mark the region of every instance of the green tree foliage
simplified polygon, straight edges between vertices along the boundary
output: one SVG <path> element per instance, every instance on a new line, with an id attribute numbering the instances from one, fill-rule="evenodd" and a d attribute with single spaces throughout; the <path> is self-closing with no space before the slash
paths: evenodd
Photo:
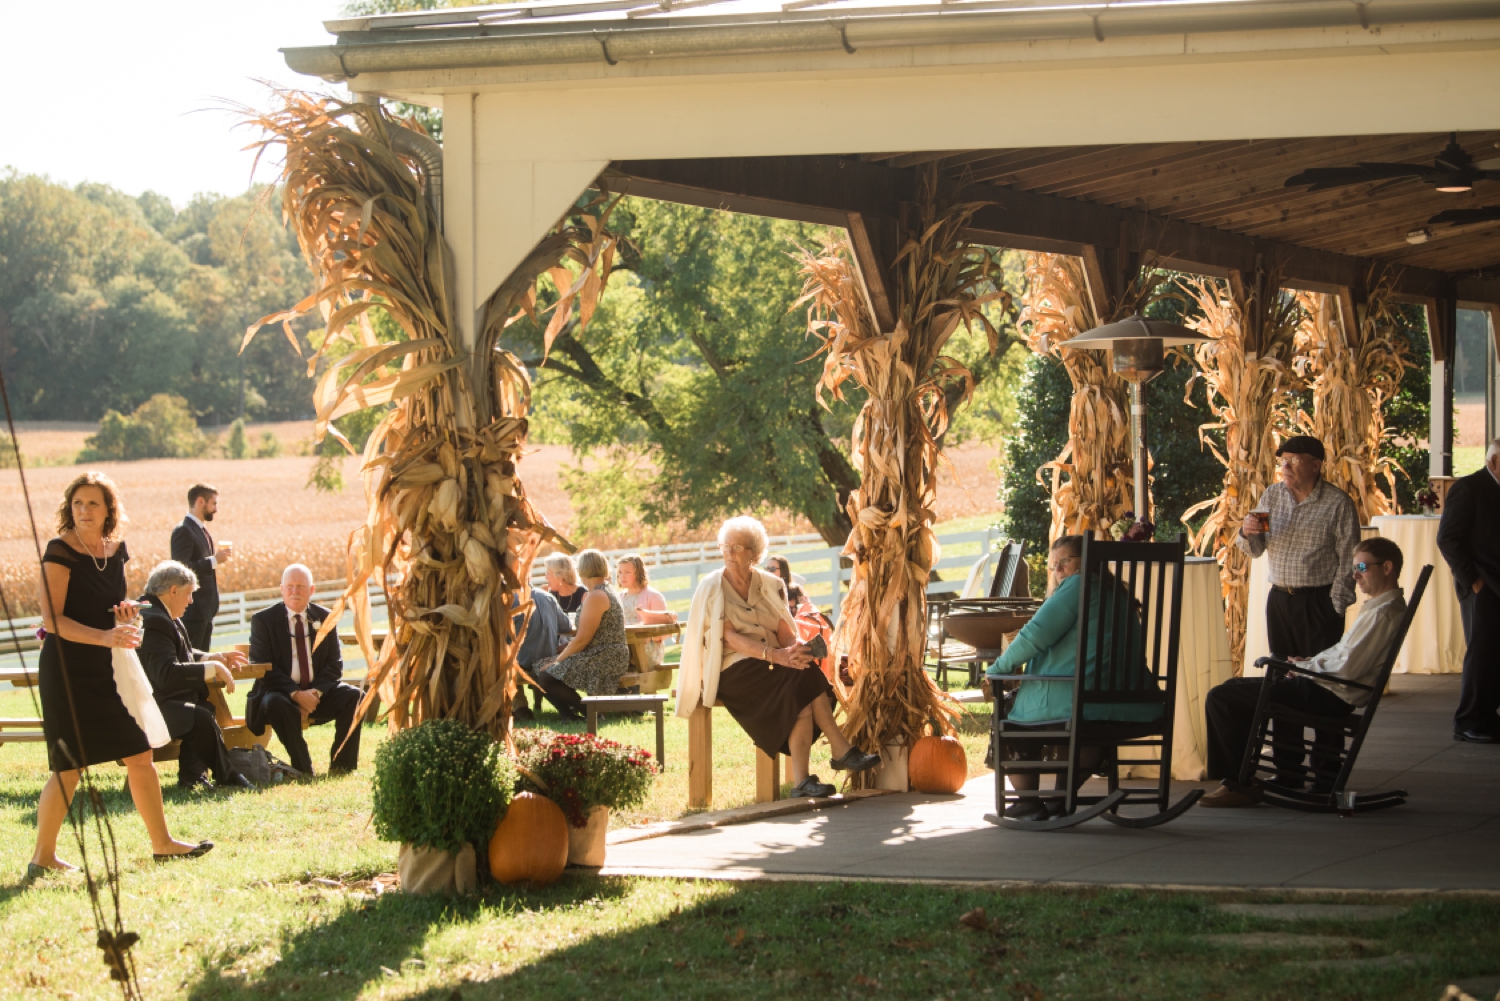
<path id="1" fill-rule="evenodd" d="M 1410 355 L 1410 366 L 1405 372 L 1396 396 L 1386 405 L 1385 416 L 1387 435 L 1381 454 L 1393 458 L 1400 471 L 1396 478 L 1397 498 L 1401 512 L 1418 511 L 1416 495 L 1425 489 L 1428 481 L 1430 454 L 1426 446 L 1430 433 L 1431 401 L 1431 354 L 1424 310 L 1419 305 L 1401 304 L 1396 307 L 1400 320 L 1398 328 L 1405 339 Z"/>
<path id="2" fill-rule="evenodd" d="M 231 424 L 228 437 L 224 447 L 226 457 L 233 459 L 245 459 L 249 451 L 245 433 L 245 422 L 241 419 L 237 419 Z"/>
<path id="3" fill-rule="evenodd" d="M 114 410 L 105 411 L 98 433 L 85 440 L 85 448 L 78 457 L 81 462 L 189 457 L 201 454 L 208 445 L 184 399 L 167 394 L 155 394 L 127 417 Z"/>
<path id="4" fill-rule="evenodd" d="M 301 298 L 310 288 L 310 278 L 291 239 L 272 213 L 258 204 L 263 191 L 232 198 L 200 195 L 179 212 L 163 197 L 150 192 L 133 199 L 105 186 L 86 184 L 70 189 L 38 177 L 10 172 L 0 175 L 0 353 L 18 418 L 92 420 L 111 409 L 126 414 L 162 391 L 183 398 L 196 418 L 220 424 L 242 416 L 292 420 L 311 411 L 304 364 L 271 337 L 258 338 L 241 361 L 237 353 L 246 326 L 261 315 Z"/>
<path id="5" fill-rule="evenodd" d="M 538 431 L 545 439 L 567 443 L 580 453 L 599 450 L 609 457 L 593 470 L 570 474 L 570 488 L 584 519 L 612 520 L 634 510 L 655 526 L 679 519 L 694 527 L 710 524 L 728 513 L 776 509 L 806 516 L 830 542 L 842 542 L 850 528 L 842 503 L 859 480 L 845 453 L 852 407 L 841 404 L 832 415 L 815 404 L 813 389 L 821 370 L 805 337 L 805 315 L 789 310 L 802 285 L 789 251 L 795 243 L 810 245 L 822 235 L 814 226 L 629 198 L 614 217 L 614 227 L 629 233 L 631 248 L 585 335 L 564 329 L 538 375 Z M 540 328 L 523 321 L 511 327 L 510 345 L 533 363 L 541 362 Z"/>

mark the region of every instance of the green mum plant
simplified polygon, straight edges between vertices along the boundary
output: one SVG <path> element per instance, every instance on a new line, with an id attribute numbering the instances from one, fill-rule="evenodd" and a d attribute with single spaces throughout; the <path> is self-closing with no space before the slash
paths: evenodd
<path id="1" fill-rule="evenodd" d="M 518 790 L 541 794 L 557 802 L 573 827 L 585 827 L 589 812 L 595 807 L 602 806 L 618 810 L 639 806 L 646 798 L 657 770 L 649 751 L 592 735 L 557 733 L 539 729 L 525 729 L 514 732 L 519 773 Z"/>
<path id="2" fill-rule="evenodd" d="M 373 788 L 373 810 L 376 833 L 383 840 L 453 852 L 468 844 L 484 844 L 492 835 L 510 800 L 515 783 L 514 767 L 491 737 L 455 720 L 435 720 L 396 733 L 376 752 Z"/>

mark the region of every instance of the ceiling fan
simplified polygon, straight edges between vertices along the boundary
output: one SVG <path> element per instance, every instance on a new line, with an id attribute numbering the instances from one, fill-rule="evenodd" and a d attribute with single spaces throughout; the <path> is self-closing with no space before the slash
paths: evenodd
<path id="1" fill-rule="evenodd" d="M 1451 133 L 1449 143 L 1429 166 L 1419 164 L 1368 162 L 1345 167 L 1322 167 L 1310 168 L 1286 180 L 1285 187 L 1308 186 L 1308 190 L 1315 191 L 1355 184 L 1383 181 L 1418 180 L 1435 187 L 1437 191 L 1454 193 L 1470 191 L 1478 180 L 1500 181 L 1500 158 L 1476 162 L 1456 141 L 1456 133 Z"/>
<path id="2" fill-rule="evenodd" d="M 1500 221 L 1500 206 L 1489 206 L 1489 207 L 1454 209 L 1445 210 L 1435 215 L 1428 220 L 1428 224 L 1450 224 L 1456 226 L 1470 225 L 1489 222 Z"/>

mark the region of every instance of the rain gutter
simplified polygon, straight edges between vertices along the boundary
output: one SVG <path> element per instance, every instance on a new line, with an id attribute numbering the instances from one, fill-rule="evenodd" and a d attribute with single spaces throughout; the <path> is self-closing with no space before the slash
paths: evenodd
<path id="1" fill-rule="evenodd" d="M 951 7 L 892 15 L 877 8 L 858 8 L 838 17 L 767 15 L 729 21 L 682 17 L 627 20 L 571 20 L 462 26 L 471 35 L 427 40 L 382 40 L 380 31 L 346 31 L 335 45 L 282 49 L 288 66 L 297 72 L 340 83 L 366 72 L 380 73 L 554 64 L 570 64 L 803 52 L 854 53 L 861 49 L 1087 39 L 1295 29 L 1360 28 L 1376 33 L 1385 25 L 1500 19 L 1500 0 L 1284 0 L 1270 3 L 1175 4 L 1039 10 L 965 11 Z"/>

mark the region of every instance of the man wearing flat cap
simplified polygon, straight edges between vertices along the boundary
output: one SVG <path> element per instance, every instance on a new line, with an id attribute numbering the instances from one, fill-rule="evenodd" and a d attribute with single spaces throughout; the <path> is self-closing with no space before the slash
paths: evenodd
<path id="1" fill-rule="evenodd" d="M 1294 436 L 1284 441 L 1277 451 L 1281 481 L 1268 487 L 1242 526 L 1237 545 L 1252 558 L 1268 556 L 1271 586 L 1266 608 L 1267 631 L 1271 654 L 1280 659 L 1311 657 L 1337 644 L 1343 635 L 1345 611 L 1355 598 L 1355 585 L 1351 569 L 1353 553 L 1361 538 L 1356 505 L 1347 494 L 1320 476 L 1326 450 L 1315 436 Z"/>

